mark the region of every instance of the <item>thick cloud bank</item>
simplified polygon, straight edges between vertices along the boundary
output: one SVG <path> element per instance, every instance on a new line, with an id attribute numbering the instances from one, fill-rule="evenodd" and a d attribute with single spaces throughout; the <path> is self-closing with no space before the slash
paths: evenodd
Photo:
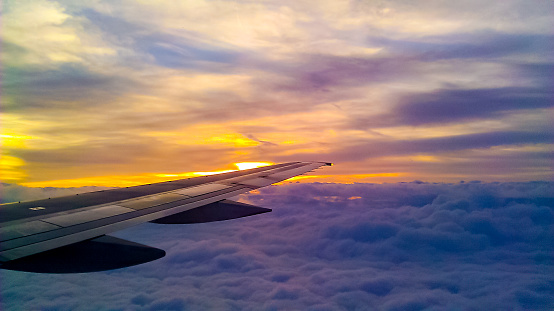
<path id="1" fill-rule="evenodd" d="M 2 271 L 2 310 L 342 310 L 551 310 L 554 306 L 553 234 L 554 230 L 554 184 L 549 182 L 432 184 L 413 182 L 394 184 L 290 184 L 265 188 L 258 193 L 242 196 L 242 200 L 274 209 L 272 213 L 226 222 L 190 225 L 164 225 L 146 224 L 118 232 L 116 236 L 165 249 L 168 255 L 160 260 L 135 267 L 99 273 L 68 275 L 47 275 Z"/>

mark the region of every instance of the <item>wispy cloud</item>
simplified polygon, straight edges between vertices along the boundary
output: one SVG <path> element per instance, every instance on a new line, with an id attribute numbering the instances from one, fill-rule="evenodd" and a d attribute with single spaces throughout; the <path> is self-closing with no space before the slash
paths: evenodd
<path id="1" fill-rule="evenodd" d="M 439 181 L 449 180 L 453 164 L 444 153 L 456 151 L 475 166 L 456 179 L 478 175 L 485 163 L 474 152 L 494 155 L 501 166 L 510 167 L 513 148 L 526 153 L 526 161 L 520 161 L 521 174 L 514 177 L 519 180 L 544 179 L 543 172 L 552 169 L 541 160 L 544 153 L 552 151 L 552 144 L 541 137 L 549 138 L 552 128 L 549 116 L 552 112 L 552 11 L 548 0 L 529 4 L 516 0 L 499 3 L 466 2 L 462 4 L 429 2 L 413 5 L 399 1 L 380 3 L 320 1 L 316 4 L 300 0 L 261 3 L 197 1 L 188 3 L 162 2 L 105 2 L 37 1 L 10 1 L 4 6 L 3 31 L 2 138 L 9 142 L 1 153 L 13 164 L 5 172 L 11 182 L 28 182 L 91 176 L 91 172 L 126 174 L 161 173 L 178 166 L 176 172 L 218 170 L 233 162 L 309 159 L 346 161 L 343 169 L 334 170 L 335 180 L 343 180 L 350 176 L 376 174 L 374 167 L 387 167 L 385 157 L 370 166 L 366 159 L 390 156 L 409 156 L 412 160 L 395 158 L 402 171 L 389 167 L 387 174 Z M 425 174 L 426 164 L 412 159 L 438 157 L 432 174 Z M 511 150 L 499 153 L 500 146 Z"/>

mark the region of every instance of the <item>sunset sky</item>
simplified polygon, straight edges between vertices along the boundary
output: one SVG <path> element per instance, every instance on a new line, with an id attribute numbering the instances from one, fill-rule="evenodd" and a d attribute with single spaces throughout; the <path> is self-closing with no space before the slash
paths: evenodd
<path id="1" fill-rule="evenodd" d="M 2 10 L 1 181 L 32 186 L 119 186 L 185 176 L 191 172 L 206 172 L 236 169 L 233 163 L 245 162 L 330 161 L 338 165 L 316 172 L 310 181 L 353 182 L 391 182 L 404 181 L 457 182 L 461 180 L 503 181 L 550 180 L 552 175 L 553 141 L 554 4 L 549 1 L 253 1 L 36 1 L 4 1 Z"/>
<path id="2" fill-rule="evenodd" d="M 335 164 L 281 185 L 265 187 L 232 199 L 273 209 L 271 213 L 222 222 L 185 225 L 142 224 L 112 233 L 116 237 L 166 250 L 165 258 L 133 267 L 87 274 L 37 274 L 0 269 L 0 310 L 372 310 L 554 310 L 554 179 L 554 4 L 553 0 L 375 1 L 349 0 L 232 1 L 190 0 L 59 0 L 3 0 L 1 26 L 0 188 L 2 204 L 182 178 L 289 161 L 323 161 Z"/>

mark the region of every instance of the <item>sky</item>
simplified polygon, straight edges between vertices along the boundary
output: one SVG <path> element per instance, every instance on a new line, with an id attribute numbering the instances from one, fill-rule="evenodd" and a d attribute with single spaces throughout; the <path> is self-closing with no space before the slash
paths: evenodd
<path id="1" fill-rule="evenodd" d="M 114 233 L 114 236 L 166 250 L 166 256 L 156 261 L 128 268 L 84 274 L 41 274 L 0 270 L 0 309 L 7 310 L 258 310 L 358 311 L 475 310 L 551 310 L 554 306 L 554 182 L 457 183 L 453 184 L 411 182 L 377 184 L 367 183 L 293 183 L 262 188 L 238 199 L 245 202 L 271 208 L 272 212 L 240 219 L 203 224 L 177 225 L 144 224 Z M 9 191 L 14 199 L 36 195 L 40 189 L 11 185 Z M 43 195 L 70 193 L 76 189 L 43 189 Z"/>
<path id="2" fill-rule="evenodd" d="M 157 181 L 181 174 L 236 169 L 234 162 L 332 161 L 338 166 L 310 177 L 307 181 L 332 182 L 397 182 L 401 181 L 458 182 L 462 180 L 503 181 L 551 180 L 553 149 L 554 4 L 548 1 L 353 1 L 86 1 L 5 1 L 2 6 L 1 181 L 30 186 L 124 186 Z"/>
<path id="3" fill-rule="evenodd" d="M 234 199 L 273 209 L 270 213 L 230 221 L 189 225 L 144 224 L 113 233 L 117 237 L 166 250 L 166 257 L 143 265 L 103 272 L 61 275 L 0 270 L 0 310 L 349 310 L 552 310 L 554 306 L 554 168 L 554 4 L 551 0 L 507 1 L 302 1 L 82 1 L 2 1 L 1 36 L 0 156 L 1 203 L 29 200 L 201 175 L 251 166 L 292 161 L 322 161 L 335 163 L 295 180 L 259 189 Z"/>

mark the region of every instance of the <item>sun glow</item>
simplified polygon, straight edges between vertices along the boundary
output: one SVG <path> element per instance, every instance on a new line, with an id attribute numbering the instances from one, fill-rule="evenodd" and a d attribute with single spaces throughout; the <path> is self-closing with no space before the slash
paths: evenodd
<path id="1" fill-rule="evenodd" d="M 1 145 L 5 147 L 20 148 L 25 148 L 25 141 L 29 139 L 32 139 L 33 137 L 26 135 L 22 135 L 10 134 L 4 133 L 6 134 L 0 134 L 0 141 Z"/>
<path id="2" fill-rule="evenodd" d="M 260 167 L 272 165 L 275 163 L 267 162 L 240 162 L 238 163 L 234 163 L 234 164 L 239 170 L 243 170 Z"/>
<path id="3" fill-rule="evenodd" d="M 175 173 L 160 173 L 156 174 L 148 173 L 137 175 L 116 175 L 104 176 L 88 177 L 72 179 L 65 179 L 45 181 L 21 183 L 23 185 L 29 187 L 72 187 L 95 186 L 118 187 L 127 187 L 160 182 L 204 176 L 236 171 L 237 170 L 218 170 L 220 171 L 197 172 Z"/>
<path id="4" fill-rule="evenodd" d="M 159 182 L 197 177 L 237 171 L 236 169 L 232 170 L 225 170 L 206 171 L 175 173 L 147 173 L 136 175 L 115 175 L 103 176 L 87 177 L 72 179 L 65 179 L 33 182 L 21 183 L 23 185 L 29 187 L 72 187 L 95 186 L 120 187 L 127 187 Z M 239 169 L 237 170 L 242 170 L 266 166 L 274 164 L 270 162 L 240 162 L 232 164 Z M 20 160 L 13 157 L 3 157 L 4 164 L 15 162 L 11 166 L 22 165 L 15 160 Z"/>

